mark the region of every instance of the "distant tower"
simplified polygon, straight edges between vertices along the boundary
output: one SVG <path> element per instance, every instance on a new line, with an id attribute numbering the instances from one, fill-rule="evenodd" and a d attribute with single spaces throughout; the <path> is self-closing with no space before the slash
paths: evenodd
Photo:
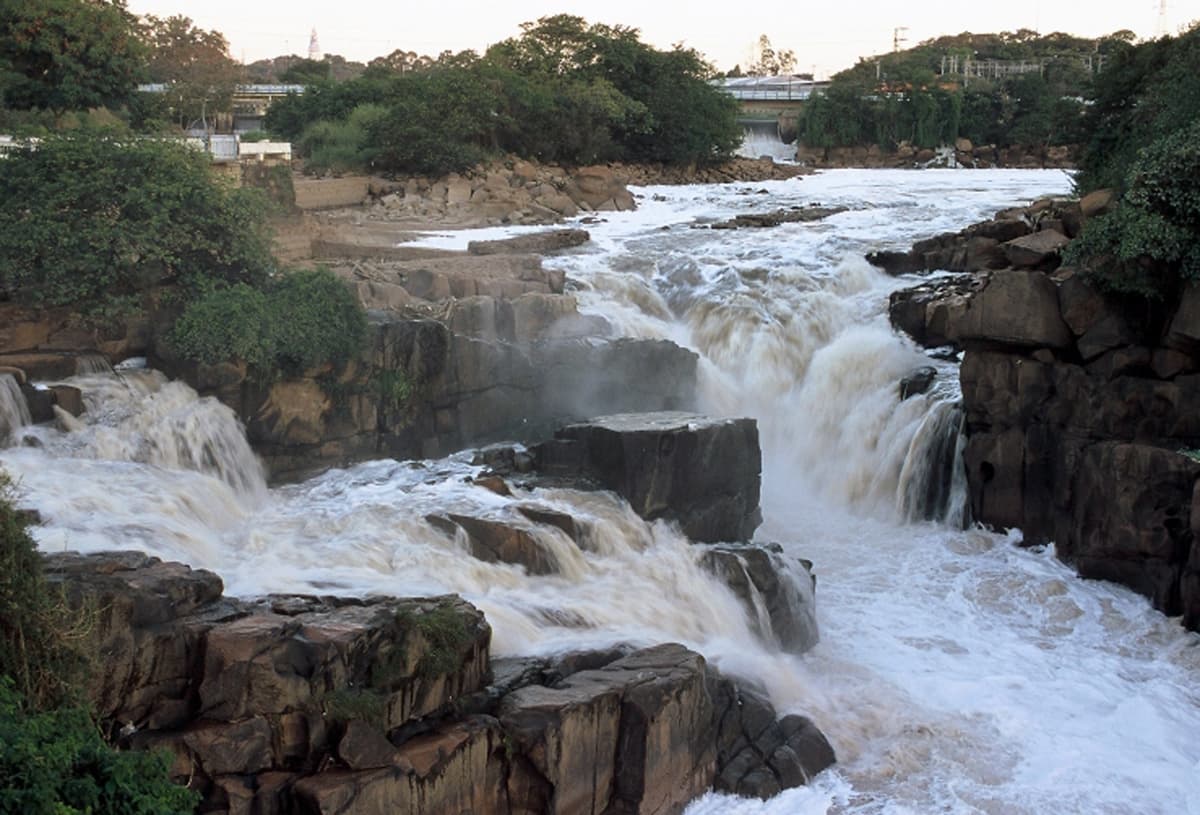
<path id="1" fill-rule="evenodd" d="M 1167 0 L 1160 0 L 1156 29 L 1156 37 L 1160 38 L 1167 35 Z"/>
<path id="2" fill-rule="evenodd" d="M 319 61 L 322 59 L 321 49 L 319 45 L 317 32 L 314 26 L 311 32 L 310 40 L 308 50 L 308 60 Z"/>

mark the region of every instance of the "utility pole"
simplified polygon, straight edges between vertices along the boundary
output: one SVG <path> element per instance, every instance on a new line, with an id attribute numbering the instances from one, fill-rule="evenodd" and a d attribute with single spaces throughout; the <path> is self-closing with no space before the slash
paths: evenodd
<path id="1" fill-rule="evenodd" d="M 906 42 L 906 38 L 901 36 L 901 32 L 905 32 L 909 30 L 908 27 L 900 26 L 893 29 L 893 52 L 898 52 L 900 49 L 900 44 Z"/>

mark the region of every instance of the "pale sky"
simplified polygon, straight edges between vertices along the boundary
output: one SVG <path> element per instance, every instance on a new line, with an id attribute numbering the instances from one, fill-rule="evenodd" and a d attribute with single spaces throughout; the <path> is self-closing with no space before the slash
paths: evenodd
<path id="1" fill-rule="evenodd" d="M 1060 31 L 1090 38 L 1128 28 L 1142 38 L 1155 37 L 1160 26 L 1160 0 L 1002 0 L 998 2 L 899 0 L 824 0 L 820 2 L 755 0 L 748 5 L 682 0 L 559 0 L 525 0 L 519 3 L 437 0 L 416 3 L 379 0 L 205 0 L 201 3 L 178 0 L 128 0 L 128 9 L 135 14 L 186 15 L 202 28 L 220 30 L 231 43 L 231 56 L 244 62 L 291 53 L 306 55 L 311 29 L 316 28 L 322 52 L 364 62 L 398 48 L 433 55 L 445 50 L 484 49 L 490 44 L 519 33 L 519 23 L 558 13 L 571 13 L 592 21 L 640 28 L 643 41 L 663 49 L 680 42 L 701 52 L 722 71 L 748 62 L 758 35 L 766 33 L 776 48 L 794 50 L 799 71 L 814 71 L 821 78 L 854 64 L 859 57 L 891 50 L 895 28 L 902 27 L 903 48 L 937 36 L 968 31 L 979 33 L 1028 28 L 1044 33 Z M 1166 0 L 1165 31 L 1171 34 L 1200 17 L 1200 0 Z"/>

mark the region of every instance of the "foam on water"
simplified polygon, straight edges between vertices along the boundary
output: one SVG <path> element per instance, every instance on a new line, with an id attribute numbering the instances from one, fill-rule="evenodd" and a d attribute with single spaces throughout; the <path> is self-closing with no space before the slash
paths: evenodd
<path id="1" fill-rule="evenodd" d="M 860 260 L 869 249 L 904 249 L 913 239 L 962 226 L 1040 194 L 1065 192 L 1067 179 L 1058 172 L 847 171 L 767 184 L 645 189 L 638 212 L 607 214 L 588 245 L 546 261 L 565 269 L 584 310 L 604 316 L 622 334 L 669 337 L 699 352 L 703 397 L 710 411 L 757 417 L 764 446 L 763 540 L 780 540 L 790 554 L 816 563 L 822 643 L 801 658 L 780 654 L 753 634 L 754 622 L 729 591 L 698 567 L 700 551 L 664 524 L 646 524 L 610 495 L 546 489 L 503 498 L 468 482 L 476 471 L 465 455 L 434 462 L 370 462 L 268 492 L 229 411 L 149 372 L 79 378 L 89 410 L 76 430 L 23 429 L 26 446 L 0 450 L 0 464 L 19 479 L 26 503 L 39 507 L 47 523 L 36 531 L 43 549 L 132 547 L 219 571 L 233 595 L 279 591 L 410 594 L 458 592 L 488 613 L 498 654 L 546 653 L 595 645 L 681 641 L 705 653 L 725 670 L 759 680 L 782 709 L 810 714 L 831 738 L 841 762 L 806 788 L 759 803 L 710 794 L 691 806 L 694 813 L 1200 813 L 1200 638 L 1151 610 L 1145 600 L 1110 584 L 1080 581 L 1047 550 L 1024 550 L 1004 536 L 942 524 L 908 522 L 920 502 L 953 505 L 962 482 L 930 461 L 952 462 L 957 384 L 953 365 L 932 362 L 890 331 L 885 316 L 887 294 L 909 282 L 885 277 Z M 553 554 L 561 574 L 533 578 L 518 567 L 474 561 L 463 542 L 426 522 L 428 513 L 460 512 L 522 525 L 521 502 L 571 513 L 589 528 L 580 549 L 554 529 L 527 527 Z M 851 208 L 822 222 L 733 232 L 702 227 L 735 214 L 815 203 Z M 900 402 L 897 382 L 917 365 L 940 369 L 932 391 Z M 944 496 L 929 498 L 935 471 Z"/>
<path id="2" fill-rule="evenodd" d="M 15 377 L 11 374 L 5 373 L 0 373 L 0 446 L 5 443 L 23 427 L 29 424 L 31 420 L 28 404 Z"/>

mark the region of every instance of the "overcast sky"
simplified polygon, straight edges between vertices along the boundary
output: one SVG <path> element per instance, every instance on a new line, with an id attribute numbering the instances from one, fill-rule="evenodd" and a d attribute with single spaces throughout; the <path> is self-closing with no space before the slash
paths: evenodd
<path id="1" fill-rule="evenodd" d="M 316 28 L 322 52 L 362 62 L 399 48 L 434 55 L 444 50 L 483 49 L 490 44 L 519 33 L 519 23 L 555 13 L 574 13 L 590 21 L 640 28 L 643 41 L 664 49 L 679 42 L 698 50 L 723 71 L 748 61 L 758 35 L 766 33 L 777 48 L 794 50 L 800 71 L 814 70 L 821 78 L 851 65 L 860 57 L 891 50 L 896 28 L 907 46 L 943 34 L 1031 29 L 1044 33 L 1059 31 L 1092 37 L 1127 28 L 1144 38 L 1155 36 L 1160 25 L 1160 0 L 1004 0 L 1000 2 L 845 0 L 808 1 L 757 0 L 746 5 L 682 0 L 628 0 L 481 2 L 474 0 L 426 0 L 417 3 L 382 0 L 209 0 L 199 3 L 178 0 L 129 0 L 128 7 L 134 14 L 186 15 L 202 28 L 220 30 L 231 43 L 231 56 L 244 62 L 291 53 L 306 55 L 311 31 Z M 1200 0 L 1166 0 L 1165 30 L 1169 33 L 1200 17 Z"/>

